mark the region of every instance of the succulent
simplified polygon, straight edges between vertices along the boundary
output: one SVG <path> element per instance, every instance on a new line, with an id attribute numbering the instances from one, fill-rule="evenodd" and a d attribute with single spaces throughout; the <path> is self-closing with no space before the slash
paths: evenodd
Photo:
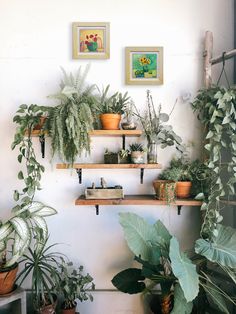
<path id="1" fill-rule="evenodd" d="M 143 146 L 143 144 L 139 143 L 132 143 L 134 144 L 130 144 L 129 149 L 130 147 L 130 151 L 139 151 L 144 152 L 145 150 Z"/>

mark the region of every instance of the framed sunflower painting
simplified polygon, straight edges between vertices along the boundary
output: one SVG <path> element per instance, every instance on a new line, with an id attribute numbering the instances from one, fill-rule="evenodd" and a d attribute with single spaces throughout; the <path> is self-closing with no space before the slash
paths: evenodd
<path id="1" fill-rule="evenodd" d="M 110 57 L 109 40 L 109 23 L 97 22 L 98 23 L 86 22 L 74 22 L 72 26 L 73 38 L 73 59 L 107 59 Z"/>
<path id="2" fill-rule="evenodd" d="M 131 85 L 159 85 L 163 84 L 163 47 L 126 47 L 126 78 L 125 83 Z"/>

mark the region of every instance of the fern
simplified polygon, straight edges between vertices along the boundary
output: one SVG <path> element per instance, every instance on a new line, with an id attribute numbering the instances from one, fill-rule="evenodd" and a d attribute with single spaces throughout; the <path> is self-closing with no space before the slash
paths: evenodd
<path id="1" fill-rule="evenodd" d="M 72 73 L 68 74 L 62 67 L 63 77 L 60 86 L 62 91 L 49 97 L 58 99 L 62 102 L 51 111 L 51 115 L 49 119 L 50 127 L 50 135 L 52 139 L 52 150 L 53 156 L 56 152 L 62 160 L 73 164 L 77 155 L 81 156 L 82 152 L 90 152 L 90 142 L 88 133 L 93 129 L 94 117 L 96 113 L 95 98 L 92 94 L 94 90 L 94 85 L 88 86 L 85 83 L 89 68 L 89 66 L 87 66 L 82 74 L 80 67 L 74 77 Z"/>

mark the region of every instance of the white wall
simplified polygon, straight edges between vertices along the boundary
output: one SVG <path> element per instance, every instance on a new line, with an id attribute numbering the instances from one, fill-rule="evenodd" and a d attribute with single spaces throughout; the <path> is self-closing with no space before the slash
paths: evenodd
<path id="1" fill-rule="evenodd" d="M 153 97 L 157 103 L 163 103 L 163 110 L 169 112 L 176 98 L 186 91 L 194 95 L 203 83 L 203 61 L 202 57 L 204 34 L 207 29 L 213 31 L 215 39 L 214 54 L 217 55 L 233 47 L 233 0 L 129 0 L 110 1 L 42 0 L 0 0 L 0 136 L 1 150 L 0 159 L 1 169 L 0 180 L 1 209 L 0 218 L 7 218 L 13 205 L 12 191 L 20 185 L 16 177 L 19 167 L 16 160 L 17 152 L 10 149 L 15 127 L 11 119 L 21 103 L 54 104 L 45 97 L 56 92 L 61 77 L 60 66 L 73 71 L 86 64 L 86 60 L 72 60 L 71 24 L 75 21 L 107 21 L 111 23 L 111 56 L 109 60 L 91 60 L 91 69 L 88 80 L 101 86 L 109 83 L 113 90 L 129 91 L 139 109 L 144 106 L 146 86 L 124 86 L 124 46 L 164 46 L 164 85 L 151 87 Z M 101 207 L 100 215 L 96 217 L 94 207 L 74 206 L 74 201 L 93 180 L 98 183 L 101 176 L 105 177 L 109 184 L 120 183 L 124 188 L 126 194 L 153 193 L 152 180 L 157 177 L 158 171 L 146 171 L 143 186 L 139 182 L 139 172 L 135 170 L 124 171 L 118 170 L 85 170 L 83 174 L 83 184 L 79 186 L 76 172 L 52 169 L 50 162 L 49 142 L 46 159 L 42 160 L 39 151 L 38 158 L 47 167 L 42 182 L 43 190 L 37 194 L 36 198 L 58 209 L 58 214 L 48 219 L 52 242 L 66 243 L 60 247 L 75 263 L 83 264 L 88 272 L 94 277 L 97 289 L 112 289 L 111 279 L 115 273 L 132 264 L 132 257 L 124 240 L 122 230 L 118 222 L 118 213 L 125 211 L 135 212 L 153 222 L 160 218 L 179 239 L 183 249 L 190 249 L 199 232 L 199 212 L 197 208 L 183 208 L 181 216 L 177 216 L 176 209 L 171 207 L 123 206 Z M 117 292 L 96 292 L 94 303 L 86 303 L 78 306 L 83 314 L 120 314 L 129 313 L 142 314 L 143 310 L 138 296 L 131 297 Z M 189 103 L 178 102 L 170 122 L 186 142 L 194 142 L 191 157 L 200 156 L 200 127 L 193 114 Z M 111 148 L 121 144 L 121 140 L 113 138 L 95 138 L 92 144 L 94 150 L 90 160 L 101 160 L 105 146 Z M 173 155 L 174 149 L 159 151 L 159 162 L 165 165 Z M 40 146 L 35 139 L 35 147 Z"/>

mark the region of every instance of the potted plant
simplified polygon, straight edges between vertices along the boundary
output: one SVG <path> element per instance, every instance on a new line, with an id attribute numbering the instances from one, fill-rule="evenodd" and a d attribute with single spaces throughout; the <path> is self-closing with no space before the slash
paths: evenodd
<path id="1" fill-rule="evenodd" d="M 130 150 L 126 149 L 123 149 L 119 151 L 118 155 L 118 159 L 120 164 L 129 164 L 131 161 L 131 154 Z"/>
<path id="2" fill-rule="evenodd" d="M 63 74 L 63 78 L 60 85 L 61 89 L 58 93 L 48 97 L 54 98 L 60 101 L 60 104 L 52 108 L 49 113 L 49 134 L 51 138 L 52 154 L 58 153 L 59 157 L 63 160 L 73 164 L 77 155 L 81 155 L 84 152 L 90 152 L 90 142 L 89 133 L 93 128 L 94 118 L 96 111 L 95 100 L 95 96 L 93 96 L 94 85 L 86 86 L 85 81 L 88 73 L 89 67 L 87 66 L 82 74 L 80 67 L 75 75 L 66 73 L 64 69 L 62 69 Z"/>
<path id="3" fill-rule="evenodd" d="M 160 179 L 158 179 L 153 181 L 153 187 L 155 191 L 156 198 L 160 200 L 166 201 L 169 204 L 175 200 L 176 182 L 172 180 Z"/>
<path id="4" fill-rule="evenodd" d="M 172 126 L 167 124 L 169 117 L 173 111 L 174 107 L 169 115 L 167 113 L 163 113 L 161 105 L 158 106 L 158 109 L 155 108 L 151 94 L 149 90 L 147 90 L 147 108 L 143 116 L 134 105 L 135 112 L 134 113 L 138 118 L 141 124 L 148 143 L 148 163 L 157 163 L 157 145 L 161 145 L 161 149 L 166 147 L 175 145 L 176 149 L 183 153 L 184 148 L 181 144 L 182 140 L 174 131 Z"/>
<path id="5" fill-rule="evenodd" d="M 143 164 L 145 161 L 145 150 L 143 146 L 143 144 L 139 143 L 134 143 L 129 145 L 129 148 L 131 152 L 131 162 L 135 164 Z"/>
<path id="6" fill-rule="evenodd" d="M 95 286 L 93 282 L 93 278 L 87 273 L 85 276 L 83 273 L 83 266 L 81 266 L 77 269 L 73 267 L 73 263 L 71 262 L 66 263 L 64 260 L 59 266 L 59 280 L 57 290 L 61 294 L 63 298 L 62 309 L 62 314 L 75 314 L 76 306 L 77 305 L 76 300 L 77 298 L 81 302 L 89 300 L 93 302 L 93 296 L 86 290 L 94 290 Z"/>
<path id="7" fill-rule="evenodd" d="M 124 112 L 126 106 L 129 99 L 129 97 L 127 97 L 127 91 L 123 96 L 122 94 L 117 92 L 108 98 L 108 93 L 110 85 L 108 85 L 103 92 L 100 92 L 100 96 L 97 102 L 97 106 L 98 110 L 100 113 L 100 117 L 102 128 L 102 129 L 107 130 L 118 130 L 121 118 L 121 116 Z"/>
<path id="8" fill-rule="evenodd" d="M 129 103 L 126 106 L 124 112 L 124 118 L 121 123 L 122 129 L 127 130 L 135 130 L 137 127 L 136 123 L 134 121 L 134 112 L 133 114 L 134 103 L 132 99 L 131 99 Z"/>
<path id="9" fill-rule="evenodd" d="M 104 163 L 107 164 L 118 164 L 118 153 L 109 151 L 107 148 L 104 153 Z"/>
<path id="10" fill-rule="evenodd" d="M 39 229 L 35 236 L 36 240 L 37 241 L 33 244 L 33 248 L 29 248 L 28 253 L 23 255 L 22 260 L 21 258 L 20 263 L 24 263 L 23 268 L 17 277 L 17 282 L 21 285 L 30 275 L 31 281 L 32 301 L 34 309 L 41 314 L 54 314 L 57 302 L 56 287 L 59 281 L 58 266 L 60 262 L 62 257 L 59 253 L 55 252 L 51 252 L 51 248 L 55 246 L 55 244 L 49 246 L 47 245 L 48 237 L 46 239 L 42 237 L 42 233 Z"/>
<path id="11" fill-rule="evenodd" d="M 120 291 L 131 294 L 142 293 L 152 293 L 153 288 L 159 285 L 160 293 L 160 302 L 159 306 L 161 314 L 178 314 L 183 313 L 188 314 L 192 313 L 193 303 L 198 295 L 200 286 L 203 289 L 212 302 L 214 302 L 218 308 L 222 305 L 221 309 L 226 309 L 224 313 L 228 313 L 224 298 L 234 303 L 234 301 L 207 276 L 204 272 L 198 273 L 195 265 L 191 259 L 185 253 L 180 250 L 179 243 L 176 237 L 172 236 L 159 219 L 155 224 L 150 224 L 142 218 L 133 213 L 120 213 L 120 224 L 122 225 L 126 241 L 136 260 L 139 264 L 140 268 L 129 268 L 122 271 L 115 275 L 112 280 L 113 285 Z"/>
<path id="12" fill-rule="evenodd" d="M 177 199 L 178 198 L 189 198 L 191 193 L 192 182 L 193 176 L 191 169 L 191 163 L 187 161 L 184 161 L 183 158 L 181 159 L 172 159 L 170 163 L 170 166 L 164 170 L 162 172 L 159 176 L 160 181 L 161 180 L 170 180 L 176 182 L 176 187 L 175 191 Z"/>

